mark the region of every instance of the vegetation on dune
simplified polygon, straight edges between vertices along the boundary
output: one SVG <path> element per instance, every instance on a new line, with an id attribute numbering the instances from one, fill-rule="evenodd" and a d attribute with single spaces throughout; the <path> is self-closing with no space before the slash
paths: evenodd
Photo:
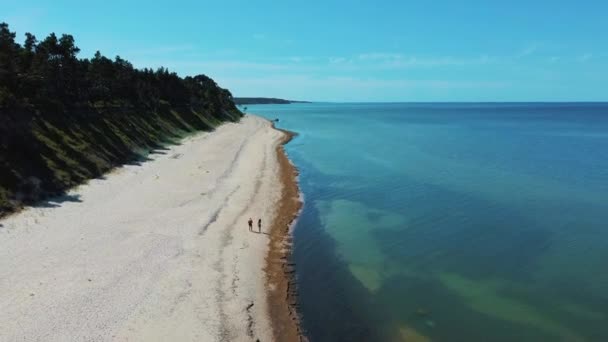
<path id="1" fill-rule="evenodd" d="M 15 36 L 6 23 L 0 23 L 0 215 L 26 204 L 61 193 L 70 187 L 99 176 L 114 167 L 141 158 L 141 151 L 148 151 L 188 132 L 211 129 L 224 121 L 236 121 L 243 115 L 237 108 L 229 91 L 221 88 L 209 77 L 202 75 L 182 78 L 166 69 L 136 69 L 127 61 L 117 56 L 113 61 L 97 52 L 92 59 L 77 59 L 78 50 L 72 36 L 51 34 L 40 42 L 28 32 L 22 46 L 15 42 Z"/>

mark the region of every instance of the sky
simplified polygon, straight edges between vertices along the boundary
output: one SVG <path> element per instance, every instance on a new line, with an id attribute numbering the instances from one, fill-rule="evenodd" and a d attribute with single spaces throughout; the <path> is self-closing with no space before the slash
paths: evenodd
<path id="1" fill-rule="evenodd" d="M 26 31 L 42 39 L 52 32 L 72 34 L 81 50 L 79 58 L 91 58 L 96 50 L 109 57 L 120 56 L 130 61 L 138 68 L 164 66 L 182 76 L 205 74 L 237 96 L 257 96 L 316 101 L 357 102 L 382 101 L 608 101 L 608 1 L 577 1 L 545 0 L 523 1 L 244 1 L 149 1 L 109 0 L 88 2 L 64 0 L 43 1 L 1 0 L 0 21 L 6 21 L 22 43 Z"/>

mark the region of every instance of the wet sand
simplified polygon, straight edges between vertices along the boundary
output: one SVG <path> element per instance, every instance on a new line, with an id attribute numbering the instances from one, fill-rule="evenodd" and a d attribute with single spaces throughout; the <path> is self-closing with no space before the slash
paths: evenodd
<path id="1" fill-rule="evenodd" d="M 272 322 L 275 341 L 306 341 L 300 326 L 300 321 L 297 311 L 297 298 L 294 265 L 291 261 L 291 252 L 292 240 L 290 230 L 302 206 L 297 180 L 297 170 L 287 157 L 282 145 L 286 144 L 296 135 L 292 132 L 281 130 L 284 134 L 283 142 L 275 148 L 280 169 L 280 178 L 282 185 L 281 199 L 272 225 L 270 245 L 266 265 L 266 273 L 268 278 L 269 292 L 268 298 L 269 304 L 269 311 Z"/>

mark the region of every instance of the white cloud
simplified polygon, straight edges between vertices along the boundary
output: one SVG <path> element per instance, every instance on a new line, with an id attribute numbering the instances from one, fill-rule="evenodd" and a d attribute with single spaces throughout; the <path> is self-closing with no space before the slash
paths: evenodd
<path id="1" fill-rule="evenodd" d="M 589 53 L 586 53 L 578 57 L 578 61 L 582 62 L 586 62 L 593 58 L 593 54 Z"/>
<path id="2" fill-rule="evenodd" d="M 370 53 L 364 53 L 359 55 L 358 58 L 361 60 L 393 60 L 402 59 L 404 55 L 397 53 L 386 53 L 376 52 L 372 52 Z"/>
<path id="3" fill-rule="evenodd" d="M 538 46 L 536 45 L 531 45 L 522 50 L 514 56 L 516 57 L 514 58 L 520 58 L 533 54 L 538 48 Z"/>
<path id="4" fill-rule="evenodd" d="M 392 79 L 392 80 L 373 78 L 339 77 L 340 76 L 313 77 L 308 75 L 296 74 L 290 75 L 281 75 L 262 77 L 245 78 L 237 77 L 227 77 L 217 76 L 222 82 L 228 86 L 233 86 L 237 87 L 242 86 L 279 88 L 291 86 L 295 84 L 299 87 L 317 87 L 321 90 L 325 88 L 332 88 L 341 87 L 345 89 L 360 88 L 358 89 L 389 88 L 401 89 L 408 88 L 445 89 L 484 88 L 500 88 L 509 85 L 505 82 L 497 82 L 458 80 L 424 79 Z"/>
<path id="5" fill-rule="evenodd" d="M 396 59 L 390 60 L 383 66 L 399 68 L 420 67 L 453 66 L 471 64 L 473 60 L 460 59 L 456 59 L 452 57 L 430 57 L 422 58 L 413 56 L 411 57 L 398 58 Z"/>
<path id="6" fill-rule="evenodd" d="M 139 48 L 125 52 L 124 55 L 131 56 L 139 56 L 143 55 L 150 56 L 154 56 L 174 53 L 177 52 L 187 52 L 195 50 L 194 46 L 190 44 L 181 44 L 183 45 L 165 46 L 151 47 Z"/>
<path id="7" fill-rule="evenodd" d="M 343 57 L 330 57 L 329 59 L 329 63 L 332 64 L 339 64 L 343 63 L 347 61 L 347 59 Z"/>
<path id="8" fill-rule="evenodd" d="M 363 67 L 368 67 L 384 69 L 399 69 L 404 68 L 427 67 L 459 66 L 470 65 L 478 65 L 496 62 L 500 59 L 483 54 L 477 57 L 456 58 L 449 56 L 441 56 L 437 57 L 431 56 L 410 56 L 397 53 L 376 53 L 365 53 L 357 56 L 358 66 Z"/>
<path id="9" fill-rule="evenodd" d="M 197 73 L 239 72 L 250 71 L 265 72 L 280 71 L 284 71 L 290 68 L 288 64 L 270 63 L 265 63 L 242 61 L 191 61 L 164 59 L 149 60 L 143 59 L 133 59 L 133 64 L 139 68 L 149 67 L 156 68 L 162 66 L 168 68 L 172 71 L 175 71 L 182 75 L 193 75 Z"/>

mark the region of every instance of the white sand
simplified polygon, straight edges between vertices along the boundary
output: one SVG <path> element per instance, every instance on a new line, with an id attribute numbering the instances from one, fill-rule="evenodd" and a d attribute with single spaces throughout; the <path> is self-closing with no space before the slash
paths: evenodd
<path id="1" fill-rule="evenodd" d="M 231 341 L 272 340 L 272 334 L 267 313 L 264 267 L 268 235 L 248 232 L 247 219 L 262 217 L 263 231 L 269 227 L 281 191 L 275 149 L 283 133 L 271 128 L 270 123 L 258 117 L 248 116 L 237 124 L 225 124 L 212 133 L 204 133 L 187 139 L 180 145 L 150 156 L 153 160 L 140 165 L 125 166 L 107 175 L 105 179 L 94 180 L 69 193 L 79 201 L 56 202 L 56 207 L 31 208 L 0 221 L 0 341 Z"/>

